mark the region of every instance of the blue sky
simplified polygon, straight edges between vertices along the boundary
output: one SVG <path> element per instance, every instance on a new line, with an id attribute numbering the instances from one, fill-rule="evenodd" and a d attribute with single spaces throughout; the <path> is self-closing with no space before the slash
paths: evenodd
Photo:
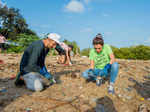
<path id="1" fill-rule="evenodd" d="M 85 48 L 92 47 L 92 40 L 97 33 L 102 33 L 104 38 L 105 43 L 119 47 L 123 47 L 142 44 L 150 45 L 150 0 L 2 0 L 6 2 L 9 7 L 14 7 L 20 9 L 20 12 L 24 17 L 29 25 L 30 28 L 34 30 L 37 34 L 41 36 L 43 34 L 54 32 L 59 34 L 62 36 L 62 40 L 65 39 L 72 41 L 76 41 L 81 48 L 81 49 Z"/>

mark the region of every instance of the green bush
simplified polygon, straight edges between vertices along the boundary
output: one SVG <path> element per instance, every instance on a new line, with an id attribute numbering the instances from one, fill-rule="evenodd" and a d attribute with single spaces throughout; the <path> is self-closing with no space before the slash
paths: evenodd
<path id="1" fill-rule="evenodd" d="M 139 45 L 137 46 L 133 46 L 129 47 L 119 48 L 112 47 L 112 49 L 114 53 L 116 58 L 125 59 L 134 59 L 149 60 L 150 58 L 150 46 Z"/>
<path id="2" fill-rule="evenodd" d="M 17 42 L 15 43 L 19 44 L 19 46 L 11 45 L 7 48 L 7 52 L 11 53 L 10 52 L 20 53 L 18 52 L 23 52 L 27 46 L 33 42 L 34 41 L 39 40 L 39 37 L 38 37 L 34 35 L 33 35 L 19 34 L 17 38 L 19 39 L 16 40 L 12 42 Z"/>
<path id="3" fill-rule="evenodd" d="M 82 56 L 89 56 L 90 48 L 86 48 L 82 50 L 81 53 Z"/>
<path id="4" fill-rule="evenodd" d="M 123 59 L 135 59 L 146 60 L 150 60 L 150 46 L 139 45 L 137 46 L 125 47 L 121 48 L 117 48 L 113 46 L 111 46 L 111 47 L 116 58 Z M 87 49 L 83 49 L 81 52 L 81 55 L 88 56 L 89 56 L 90 48 L 85 48 Z"/>

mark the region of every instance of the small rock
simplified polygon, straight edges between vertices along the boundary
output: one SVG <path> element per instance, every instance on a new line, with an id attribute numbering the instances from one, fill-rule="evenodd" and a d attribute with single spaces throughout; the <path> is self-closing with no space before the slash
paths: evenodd
<path id="1" fill-rule="evenodd" d="M 67 98 L 64 98 L 65 101 L 69 101 L 69 102 L 73 100 L 73 98 L 71 97 Z"/>
<path id="2" fill-rule="evenodd" d="M 148 101 L 150 101 L 150 98 L 147 98 Z"/>
<path id="3" fill-rule="evenodd" d="M 139 112 L 148 112 L 148 108 L 147 108 L 146 104 L 141 104 L 140 106 L 139 104 L 138 111 Z"/>
<path id="4" fill-rule="evenodd" d="M 81 99 L 82 98 L 86 97 L 84 95 L 80 95 Z"/>
<path id="5" fill-rule="evenodd" d="M 26 112 L 31 112 L 33 110 L 30 108 L 26 108 Z"/>
<path id="6" fill-rule="evenodd" d="M 132 90 L 132 88 L 130 87 L 126 88 L 124 88 L 124 91 L 131 92 Z"/>
<path id="7" fill-rule="evenodd" d="M 84 87 L 80 86 L 79 89 L 82 89 Z"/>
<path id="8" fill-rule="evenodd" d="M 133 98 L 130 96 L 126 96 L 127 101 L 128 100 L 131 100 Z"/>
<path id="9" fill-rule="evenodd" d="M 97 98 L 92 98 L 91 101 L 93 102 L 97 102 Z"/>
<path id="10" fill-rule="evenodd" d="M 122 98 L 122 101 L 126 102 L 126 99 L 124 98 Z"/>
<path id="11" fill-rule="evenodd" d="M 123 96 L 120 94 L 118 94 L 118 97 L 121 98 Z"/>
<path id="12" fill-rule="evenodd" d="M 80 73 L 76 73 L 76 77 L 79 78 L 80 78 Z"/>

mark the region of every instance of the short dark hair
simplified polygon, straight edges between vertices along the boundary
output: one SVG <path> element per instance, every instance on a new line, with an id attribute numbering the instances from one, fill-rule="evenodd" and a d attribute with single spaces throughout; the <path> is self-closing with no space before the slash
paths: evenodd
<path id="1" fill-rule="evenodd" d="M 104 41 L 102 36 L 99 32 L 93 40 L 93 45 L 95 45 L 99 44 L 103 46 L 104 45 Z"/>
<path id="2" fill-rule="evenodd" d="M 70 47 L 73 51 L 74 46 L 73 48 L 73 45 L 68 45 L 68 47 Z"/>

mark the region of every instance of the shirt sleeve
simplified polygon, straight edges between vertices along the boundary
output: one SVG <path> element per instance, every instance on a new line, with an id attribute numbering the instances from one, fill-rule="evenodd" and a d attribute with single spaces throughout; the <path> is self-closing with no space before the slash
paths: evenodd
<path id="1" fill-rule="evenodd" d="M 93 49 L 91 49 L 89 54 L 89 58 L 90 60 L 94 60 L 94 54 Z"/>

